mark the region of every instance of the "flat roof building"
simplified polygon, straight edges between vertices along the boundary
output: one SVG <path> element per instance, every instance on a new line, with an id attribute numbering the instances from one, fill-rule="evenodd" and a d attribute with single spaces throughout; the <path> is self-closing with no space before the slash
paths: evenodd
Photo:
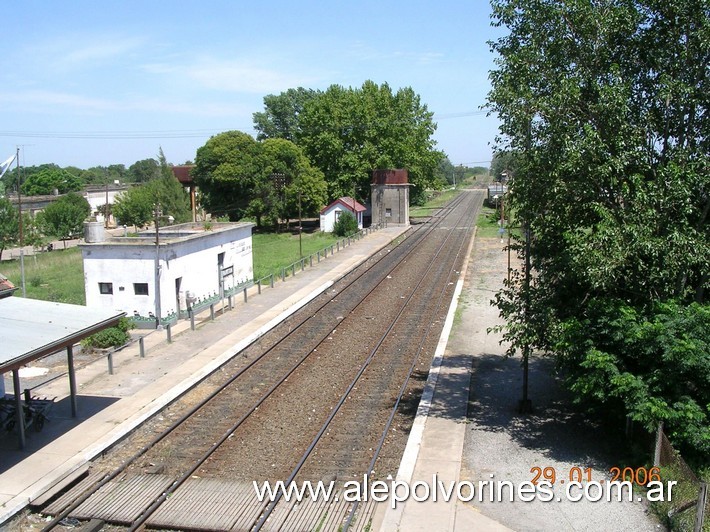
<path id="1" fill-rule="evenodd" d="M 131 236 L 105 238 L 101 235 L 96 235 L 80 246 L 83 256 L 86 303 L 88 307 L 107 308 L 123 311 L 135 320 L 137 327 L 153 327 L 170 323 L 187 316 L 188 307 L 225 297 L 251 283 L 253 278 L 252 237 L 252 223 L 220 223 L 204 222 L 161 227 L 157 235 L 154 229 Z"/>

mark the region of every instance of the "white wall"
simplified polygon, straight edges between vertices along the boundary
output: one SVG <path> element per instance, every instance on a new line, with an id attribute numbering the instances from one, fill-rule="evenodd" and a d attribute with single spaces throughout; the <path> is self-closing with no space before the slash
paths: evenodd
<path id="1" fill-rule="evenodd" d="M 233 266 L 233 275 L 224 278 L 224 290 L 253 279 L 251 224 L 241 224 L 230 228 L 204 232 L 184 239 L 167 239 L 161 233 L 160 258 L 160 297 L 162 318 L 178 311 L 178 299 L 180 299 L 181 309 L 185 310 L 185 295 L 188 290 L 197 298 L 204 299 L 219 293 L 218 255 L 224 253 L 223 267 Z M 144 317 L 155 311 L 155 267 L 156 247 L 150 240 L 143 243 L 128 237 L 117 243 L 111 241 L 103 243 L 81 245 L 84 262 L 86 305 L 125 311 L 130 318 L 135 312 Z M 148 283 L 148 296 L 134 294 L 134 283 Z M 101 282 L 113 283 L 113 294 L 101 294 L 98 287 Z M 176 281 L 181 277 L 180 294 L 176 294 Z"/>
<path id="2" fill-rule="evenodd" d="M 92 214 L 100 209 L 99 208 L 106 204 L 106 191 L 87 191 L 83 193 L 90 205 Z M 108 204 L 114 204 L 116 196 L 117 196 L 128 189 L 125 187 L 121 189 L 108 189 Z"/>
<path id="3" fill-rule="evenodd" d="M 332 232 L 336 219 L 336 211 L 345 211 L 349 212 L 355 216 L 358 223 L 358 228 L 363 229 L 363 213 L 359 212 L 356 214 L 346 208 L 341 204 L 336 204 L 328 209 L 322 214 L 320 216 L 320 230 L 323 232 Z"/>

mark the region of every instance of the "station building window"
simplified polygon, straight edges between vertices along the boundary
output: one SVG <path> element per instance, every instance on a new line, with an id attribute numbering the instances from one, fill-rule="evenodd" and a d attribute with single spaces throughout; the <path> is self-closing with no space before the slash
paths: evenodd
<path id="1" fill-rule="evenodd" d="M 103 282 L 99 282 L 99 290 L 101 294 L 105 294 L 108 295 L 113 294 L 113 284 L 111 283 Z"/>
<path id="2" fill-rule="evenodd" d="M 134 288 L 134 291 L 135 295 L 149 295 L 148 284 L 146 283 L 135 283 L 133 284 Z"/>

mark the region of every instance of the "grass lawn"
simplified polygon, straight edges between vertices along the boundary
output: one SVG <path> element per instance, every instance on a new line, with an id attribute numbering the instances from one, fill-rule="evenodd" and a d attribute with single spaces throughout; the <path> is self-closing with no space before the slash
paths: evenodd
<path id="1" fill-rule="evenodd" d="M 28 298 L 83 305 L 85 304 L 84 280 L 82 257 L 80 249 L 73 247 L 65 250 L 61 249 L 54 251 L 25 256 L 25 283 Z M 16 260 L 0 262 L 0 273 L 4 274 L 19 289 L 15 295 L 21 295 L 21 281 L 20 260 Z"/>
<path id="2" fill-rule="evenodd" d="M 500 237 L 499 229 L 500 227 L 498 219 L 494 220 L 493 216 L 496 211 L 492 208 L 483 206 L 479 215 L 477 222 L 477 236 L 485 238 L 491 238 Z M 504 237 L 507 238 L 507 232 Z"/>
<path id="3" fill-rule="evenodd" d="M 271 274 L 280 275 L 281 268 L 285 267 L 299 260 L 299 234 L 283 233 L 258 233 L 253 235 L 253 246 L 254 278 L 258 280 Z M 317 230 L 312 233 L 303 232 L 302 237 L 303 256 L 306 257 L 335 243 L 339 239 L 330 233 L 321 232 Z"/>
<path id="4" fill-rule="evenodd" d="M 440 208 L 442 207 L 451 200 L 458 195 L 462 191 L 459 189 L 448 189 L 441 191 L 435 191 L 433 197 L 422 206 L 410 206 L 410 217 L 430 216 L 433 209 Z"/>
<path id="5" fill-rule="evenodd" d="M 25 256 L 25 282 L 28 298 L 83 305 L 85 301 L 83 263 L 80 249 L 75 247 L 64 250 L 58 250 Z M 290 233 L 261 233 L 253 235 L 253 254 L 255 279 L 263 278 L 272 273 L 280 275 L 281 268 L 299 260 L 299 237 Z M 311 233 L 303 233 L 302 240 L 304 258 L 335 243 L 338 239 L 331 234 L 315 231 Z M 16 287 L 21 288 L 20 263 L 19 259 L 0 262 L 0 273 L 4 274 Z M 15 296 L 22 295 L 19 289 Z"/>

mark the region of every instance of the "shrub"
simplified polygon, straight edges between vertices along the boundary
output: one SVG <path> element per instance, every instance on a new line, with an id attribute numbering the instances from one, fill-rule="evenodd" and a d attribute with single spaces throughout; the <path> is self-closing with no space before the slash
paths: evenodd
<path id="1" fill-rule="evenodd" d="M 117 326 L 105 329 L 85 339 L 81 343 L 82 347 L 86 349 L 104 349 L 112 347 L 119 347 L 127 343 L 130 339 L 130 334 L 127 332 L 134 327 L 133 321 L 125 317 L 120 319 Z"/>
<path id="2" fill-rule="evenodd" d="M 341 211 L 340 215 L 334 224 L 333 229 L 333 233 L 337 236 L 341 237 L 350 235 L 356 233 L 358 230 L 358 224 L 353 214 L 347 211 Z"/>

